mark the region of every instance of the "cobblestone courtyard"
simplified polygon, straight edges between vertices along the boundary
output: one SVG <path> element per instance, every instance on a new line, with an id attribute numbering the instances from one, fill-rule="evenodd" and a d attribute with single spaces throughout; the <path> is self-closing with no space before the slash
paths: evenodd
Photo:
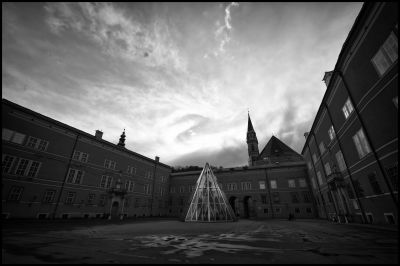
<path id="1" fill-rule="evenodd" d="M 128 220 L 117 222 L 103 220 L 97 221 L 84 220 L 80 221 L 45 221 L 41 223 L 15 222 L 7 221 L 3 226 L 2 263 L 387 263 L 398 263 L 398 232 L 395 227 L 385 228 L 377 226 L 335 224 L 319 220 L 297 220 L 293 221 L 281 220 L 242 220 L 232 223 L 184 223 L 179 221 L 162 219 L 158 220 L 143 219 L 143 220 Z"/>

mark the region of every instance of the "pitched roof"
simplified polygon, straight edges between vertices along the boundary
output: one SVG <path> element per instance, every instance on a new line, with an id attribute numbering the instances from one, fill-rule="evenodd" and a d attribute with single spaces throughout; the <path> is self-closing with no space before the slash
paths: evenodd
<path id="1" fill-rule="evenodd" d="M 272 136 L 264 148 L 261 152 L 258 159 L 262 160 L 266 157 L 270 158 L 274 158 L 274 161 L 280 161 L 284 160 L 285 161 L 289 159 L 290 157 L 290 160 L 303 160 L 303 157 L 284 143 L 276 137 Z"/>

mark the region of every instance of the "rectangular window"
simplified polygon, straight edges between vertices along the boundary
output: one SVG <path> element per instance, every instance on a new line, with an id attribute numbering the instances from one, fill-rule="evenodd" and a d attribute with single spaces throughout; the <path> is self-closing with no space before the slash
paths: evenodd
<path id="1" fill-rule="evenodd" d="M 325 151 L 324 143 L 321 141 L 319 145 L 320 152 L 322 155 Z"/>
<path id="2" fill-rule="evenodd" d="M 249 182 L 241 182 L 242 191 L 243 190 L 251 190 L 251 183 Z"/>
<path id="3" fill-rule="evenodd" d="M 175 193 L 175 187 L 170 187 L 170 193 Z"/>
<path id="4" fill-rule="evenodd" d="M 307 184 L 305 179 L 304 178 L 300 178 L 299 180 L 298 178 L 299 184 L 299 185 L 302 189 L 303 188 L 307 187 Z"/>
<path id="5" fill-rule="evenodd" d="M 309 207 L 307 207 L 306 210 L 307 213 L 312 213 L 312 209 Z"/>
<path id="6" fill-rule="evenodd" d="M 371 151 L 369 145 L 362 129 L 361 129 L 353 136 L 353 140 L 354 142 L 360 158 L 362 158 Z"/>
<path id="7" fill-rule="evenodd" d="M 265 181 L 259 181 L 259 188 L 262 190 L 266 189 L 265 188 Z"/>
<path id="8" fill-rule="evenodd" d="M 184 193 L 185 191 L 184 186 L 180 186 L 180 193 Z"/>
<path id="9" fill-rule="evenodd" d="M 331 173 L 331 168 L 329 162 L 327 162 L 327 164 L 326 162 L 324 166 L 326 174 L 326 175 L 330 175 Z"/>
<path id="10" fill-rule="evenodd" d="M 79 161 L 83 162 L 87 162 L 88 158 L 88 154 L 86 153 L 81 152 L 79 151 L 75 151 L 73 157 L 73 159 Z"/>
<path id="11" fill-rule="evenodd" d="M 22 193 L 24 189 L 23 187 L 19 186 L 13 186 L 10 191 L 8 196 L 8 200 L 11 201 L 19 201 L 21 199 Z"/>
<path id="12" fill-rule="evenodd" d="M 130 174 L 136 174 L 136 168 L 133 166 L 128 166 L 127 173 Z"/>
<path id="13" fill-rule="evenodd" d="M 42 140 L 40 140 L 40 141 L 37 148 L 39 151 L 44 151 L 46 150 L 48 145 L 48 141 Z"/>
<path id="14" fill-rule="evenodd" d="M 73 204 L 74 202 L 76 193 L 74 192 L 67 192 L 66 201 L 65 199 L 65 204 Z"/>
<path id="15" fill-rule="evenodd" d="M 299 208 L 295 208 L 295 213 L 300 213 L 300 209 Z"/>
<path id="16" fill-rule="evenodd" d="M 82 183 L 83 175 L 84 174 L 83 171 L 75 169 L 70 168 L 67 179 L 67 181 L 65 182 L 69 183 L 80 184 Z"/>
<path id="17" fill-rule="evenodd" d="M 317 157 L 315 153 L 313 153 L 312 157 L 314 164 L 317 162 Z"/>
<path id="18" fill-rule="evenodd" d="M 37 142 L 38 144 L 38 139 L 34 137 L 30 136 L 28 139 L 26 146 L 32 148 L 36 148 Z"/>
<path id="19" fill-rule="evenodd" d="M 271 189 L 277 189 L 277 181 L 276 180 L 272 180 L 270 181 L 271 187 Z"/>
<path id="20" fill-rule="evenodd" d="M 338 151 L 336 154 L 336 159 L 338 163 L 339 168 L 341 172 L 345 171 L 347 168 L 346 164 L 345 163 L 343 155 L 341 151 Z"/>
<path id="21" fill-rule="evenodd" d="M 347 119 L 353 111 L 354 109 L 352 104 L 351 103 L 350 98 L 348 98 L 345 103 L 345 104 L 342 109 L 343 113 L 345 117 L 345 119 Z"/>
<path id="22" fill-rule="evenodd" d="M 100 195 L 99 201 L 99 205 L 102 206 L 104 206 L 106 202 L 106 195 Z"/>
<path id="23" fill-rule="evenodd" d="M 13 135 L 14 131 L 4 128 L 2 130 L 2 140 L 10 141 Z"/>
<path id="24" fill-rule="evenodd" d="M 398 96 L 397 96 L 392 99 L 392 100 L 396 108 L 398 109 Z"/>
<path id="25" fill-rule="evenodd" d="M 267 204 L 267 196 L 263 195 L 261 195 L 261 200 L 262 204 Z"/>
<path id="26" fill-rule="evenodd" d="M 378 182 L 376 178 L 376 173 L 375 172 L 368 175 L 368 179 L 373 190 L 376 195 L 381 194 L 382 194 L 382 191 Z"/>
<path id="27" fill-rule="evenodd" d="M 317 185 L 314 177 L 311 178 L 313 189 L 316 189 L 317 187 Z"/>
<path id="28" fill-rule="evenodd" d="M 31 161 L 30 164 L 29 170 L 27 174 L 27 176 L 32 177 L 36 177 L 37 174 L 40 166 L 40 163 L 35 161 Z"/>
<path id="29" fill-rule="evenodd" d="M 394 191 L 398 191 L 398 166 L 397 164 L 391 167 L 386 168 L 387 175 L 388 175 L 392 186 L 392 190 Z"/>
<path id="30" fill-rule="evenodd" d="M 25 171 L 26 172 L 29 161 L 30 160 L 24 159 L 21 158 L 19 161 L 17 168 L 15 172 L 16 175 L 23 175 L 21 176 L 25 175 Z"/>
<path id="31" fill-rule="evenodd" d="M 125 189 L 129 192 L 133 192 L 134 188 L 134 182 L 132 181 L 126 181 L 125 185 Z"/>
<path id="32" fill-rule="evenodd" d="M 281 212 L 281 208 L 275 208 L 275 213 L 280 213 Z"/>
<path id="33" fill-rule="evenodd" d="M 10 171 L 15 158 L 15 157 L 7 155 L 3 155 L 2 168 L 2 173 L 9 173 Z"/>
<path id="34" fill-rule="evenodd" d="M 54 190 L 46 190 L 44 194 L 43 201 L 43 203 L 52 203 L 54 200 L 55 195 L 56 191 Z"/>
<path id="35" fill-rule="evenodd" d="M 398 58 L 398 43 L 396 35 L 392 32 L 391 33 L 385 42 L 380 48 L 373 58 L 372 57 L 372 62 L 379 75 L 382 76 Z"/>
<path id="36" fill-rule="evenodd" d="M 298 193 L 296 192 L 290 192 L 292 203 L 299 203 Z"/>
<path id="37" fill-rule="evenodd" d="M 160 187 L 160 195 L 161 197 L 164 196 L 164 188 Z"/>
<path id="38" fill-rule="evenodd" d="M 311 193 L 308 191 L 303 191 L 302 194 L 303 194 L 304 202 L 308 203 L 311 202 Z"/>
<path id="39" fill-rule="evenodd" d="M 333 125 L 329 128 L 328 132 L 331 142 L 335 137 L 335 129 L 334 131 Z"/>
<path id="40" fill-rule="evenodd" d="M 93 204 L 93 203 L 95 199 L 95 193 L 89 193 L 87 202 L 89 203 L 87 204 Z"/>
<path id="41" fill-rule="evenodd" d="M 308 169 L 311 170 L 312 168 L 311 162 L 309 160 L 307 164 L 308 165 Z"/>
<path id="42" fill-rule="evenodd" d="M 114 179 L 110 176 L 107 176 L 103 175 L 101 180 L 100 187 L 103 188 L 110 188 L 112 183 L 112 179 Z"/>
<path id="43" fill-rule="evenodd" d="M 364 191 L 359 181 L 360 180 L 354 180 L 353 183 L 354 183 L 354 187 L 355 191 L 359 198 L 365 197 L 364 196 Z"/>
<path id="44" fill-rule="evenodd" d="M 228 183 L 227 186 L 228 186 L 228 190 L 232 191 L 237 190 L 237 184 L 235 183 Z"/>
<path id="45" fill-rule="evenodd" d="M 112 160 L 105 159 L 104 167 L 110 169 L 114 169 L 115 171 L 116 166 L 116 162 L 114 161 L 110 161 Z"/>
<path id="46" fill-rule="evenodd" d="M 294 179 L 290 179 L 289 178 L 288 183 L 289 188 L 295 188 L 296 187 L 295 182 L 295 180 Z"/>
<path id="47" fill-rule="evenodd" d="M 150 184 L 145 184 L 144 186 L 144 190 L 145 194 L 150 194 L 151 189 L 150 188 Z"/>
<path id="48" fill-rule="evenodd" d="M 265 212 L 267 215 L 268 211 L 268 208 L 265 208 L 264 210 L 264 214 Z"/>
<path id="49" fill-rule="evenodd" d="M 319 185 L 322 185 L 323 183 L 322 177 L 320 172 L 318 170 L 317 175 Z"/>
<path id="50" fill-rule="evenodd" d="M 280 197 L 279 192 L 273 192 L 272 194 L 273 198 L 273 202 L 275 203 L 279 203 L 280 201 Z"/>

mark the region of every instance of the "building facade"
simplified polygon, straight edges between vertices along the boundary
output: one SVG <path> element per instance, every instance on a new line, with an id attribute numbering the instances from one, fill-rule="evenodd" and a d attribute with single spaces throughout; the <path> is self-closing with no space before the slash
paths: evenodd
<path id="1" fill-rule="evenodd" d="M 316 218 L 317 214 L 305 163 L 304 158 L 273 135 L 260 154 L 255 130 L 249 115 L 248 122 L 247 138 L 249 161 L 249 166 L 213 170 L 220 187 L 226 195 L 229 202 L 237 216 L 243 218 L 255 217 L 260 218 L 287 218 L 291 214 L 298 218 Z M 169 212 L 171 216 L 183 218 L 185 214 L 195 189 L 197 180 L 202 171 L 191 171 L 193 172 L 172 173 L 170 181 Z"/>
<path id="2" fill-rule="evenodd" d="M 366 2 L 363 6 L 343 46 L 333 71 L 326 72 L 324 78 L 327 88 L 310 131 L 305 134 L 306 140 L 302 153 L 306 161 L 319 216 L 334 218 L 344 222 L 349 221 L 368 223 L 397 223 L 398 219 L 398 74 L 398 6 L 397 2 L 373 3 Z"/>
<path id="3" fill-rule="evenodd" d="M 3 99 L 2 106 L 2 218 L 75 218 L 107 217 L 116 218 L 121 216 L 130 217 L 155 215 L 153 216 L 165 215 L 171 167 L 160 162 L 158 157 L 153 160 L 124 148 L 125 132 L 121 135 L 121 139 L 117 145 L 102 139 L 102 132 L 97 131 L 94 136 Z"/>

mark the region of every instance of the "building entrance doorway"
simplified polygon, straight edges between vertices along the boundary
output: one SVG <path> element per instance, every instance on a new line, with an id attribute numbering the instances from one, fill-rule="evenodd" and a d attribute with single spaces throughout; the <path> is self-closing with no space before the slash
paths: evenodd
<path id="1" fill-rule="evenodd" d="M 244 218 L 249 218 L 251 216 L 252 210 L 252 200 L 251 196 L 245 196 L 243 201 L 244 207 L 243 205 L 244 213 Z"/>
<path id="2" fill-rule="evenodd" d="M 118 218 L 118 217 L 119 202 L 118 201 L 114 201 L 112 204 L 111 213 L 111 218 Z"/>

